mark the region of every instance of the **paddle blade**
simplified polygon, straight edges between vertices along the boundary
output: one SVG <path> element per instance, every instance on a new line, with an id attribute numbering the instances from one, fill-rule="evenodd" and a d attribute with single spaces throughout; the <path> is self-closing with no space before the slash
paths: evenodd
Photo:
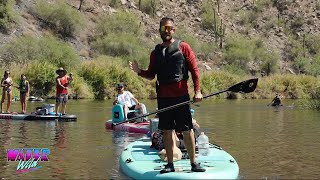
<path id="1" fill-rule="evenodd" d="M 255 79 L 250 79 L 239 83 L 235 85 L 234 85 L 228 89 L 228 91 L 244 93 L 248 93 L 253 92 L 256 88 L 258 82 L 258 78 L 253 78 Z"/>

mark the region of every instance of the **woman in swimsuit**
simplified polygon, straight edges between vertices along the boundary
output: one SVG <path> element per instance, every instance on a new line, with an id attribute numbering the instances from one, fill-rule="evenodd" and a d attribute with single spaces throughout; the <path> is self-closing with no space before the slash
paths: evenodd
<path id="1" fill-rule="evenodd" d="M 4 74 L 4 76 L 1 81 L 1 86 L 3 89 L 1 103 L 1 113 L 3 113 L 3 110 L 4 102 L 6 98 L 6 96 L 8 97 L 7 100 L 7 104 L 6 113 L 10 113 L 9 109 L 11 104 L 12 98 L 12 89 L 13 81 L 11 77 L 10 78 L 10 73 L 9 71 L 5 71 Z"/>

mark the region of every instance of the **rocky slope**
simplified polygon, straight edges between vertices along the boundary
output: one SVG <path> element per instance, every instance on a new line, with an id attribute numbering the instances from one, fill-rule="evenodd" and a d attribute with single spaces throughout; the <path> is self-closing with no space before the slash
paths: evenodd
<path id="1" fill-rule="evenodd" d="M 305 34 L 319 34 L 320 28 L 320 2 L 316 0 L 285 0 L 281 1 L 269 0 L 212 0 L 213 7 L 215 7 L 218 16 L 226 27 L 225 32 L 225 37 L 232 33 L 239 33 L 251 37 L 262 37 L 269 48 L 278 50 L 282 56 L 282 66 L 287 66 L 285 62 L 289 61 L 287 53 L 289 37 L 285 31 L 288 29 L 297 37 L 301 37 Z M 158 23 L 160 18 L 164 16 L 169 16 L 174 18 L 177 24 L 190 30 L 198 39 L 206 42 L 215 40 L 214 32 L 201 28 L 201 12 L 203 0 L 160 0 L 155 16 L 153 17 L 138 10 L 138 0 L 121 0 L 120 7 L 132 12 L 137 15 L 145 26 L 145 35 L 155 41 L 158 36 Z M 107 14 L 117 13 L 117 9 L 110 7 L 108 0 L 84 0 L 81 9 L 86 18 L 86 25 L 78 36 L 71 38 L 63 39 L 76 49 L 80 56 L 84 59 L 91 59 L 92 50 L 90 44 L 95 31 L 95 17 Z M 32 14 L 32 8 L 35 4 L 35 0 L 19 0 L 14 8 L 18 13 L 19 19 L 17 27 L 13 29 L 7 34 L 0 33 L 0 47 L 19 36 L 28 35 L 39 37 L 43 36 L 49 32 L 42 28 L 39 22 Z M 243 24 L 244 19 L 241 13 L 246 12 L 256 12 L 258 7 L 263 7 L 258 14 L 249 16 L 248 22 L 255 25 L 249 26 Z M 67 3 L 75 8 L 79 8 L 80 0 L 67 0 Z"/>

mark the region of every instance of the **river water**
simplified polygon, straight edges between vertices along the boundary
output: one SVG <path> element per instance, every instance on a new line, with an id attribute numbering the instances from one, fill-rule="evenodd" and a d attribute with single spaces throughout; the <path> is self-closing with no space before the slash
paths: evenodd
<path id="1" fill-rule="evenodd" d="M 318 111 L 308 110 L 292 106 L 296 102 L 287 100 L 283 101 L 290 106 L 275 108 L 266 106 L 270 100 L 218 100 L 208 99 L 200 103 L 200 107 L 192 106 L 195 111 L 195 118 L 209 138 L 211 142 L 219 145 L 237 160 L 240 170 L 240 179 L 318 179 L 320 175 L 319 165 L 320 159 L 320 115 Z M 21 179 L 47 178 L 54 179 L 128 179 L 119 169 L 118 158 L 123 148 L 129 143 L 144 135 L 107 131 L 104 125 L 105 121 L 111 118 L 112 101 L 74 100 L 70 100 L 68 106 L 68 113 L 78 115 L 78 122 L 22 121 L 0 120 L 0 178 Z M 15 149 L 18 148 L 50 148 L 49 162 L 38 162 L 43 167 L 32 172 L 20 173 L 15 172 L 19 162 L 7 161 L 6 149 Z M 147 106 L 149 111 L 154 111 L 156 107 L 156 100 L 142 100 Z M 28 103 L 28 110 L 30 111 L 43 104 L 41 103 Z M 21 111 L 19 102 L 13 102 L 11 111 Z"/>

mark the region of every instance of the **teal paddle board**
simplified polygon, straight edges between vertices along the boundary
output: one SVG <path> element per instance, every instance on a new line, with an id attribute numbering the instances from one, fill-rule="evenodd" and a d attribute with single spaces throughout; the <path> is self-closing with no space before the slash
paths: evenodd
<path id="1" fill-rule="evenodd" d="M 134 179 L 237 179 L 239 174 L 239 167 L 235 159 L 229 154 L 220 147 L 216 145 L 210 144 L 209 152 L 208 156 L 202 156 L 197 153 L 196 156 L 196 162 L 201 164 L 206 170 L 205 172 L 191 172 L 190 160 L 182 158 L 181 160 L 174 162 L 176 172 L 160 174 L 160 170 L 165 166 L 166 162 L 162 161 L 158 155 L 158 150 L 150 148 L 151 144 L 151 140 L 148 138 L 142 138 L 126 146 L 122 152 L 119 160 L 120 168 L 124 174 Z M 182 152 L 184 157 L 188 154 L 186 152 Z"/>

